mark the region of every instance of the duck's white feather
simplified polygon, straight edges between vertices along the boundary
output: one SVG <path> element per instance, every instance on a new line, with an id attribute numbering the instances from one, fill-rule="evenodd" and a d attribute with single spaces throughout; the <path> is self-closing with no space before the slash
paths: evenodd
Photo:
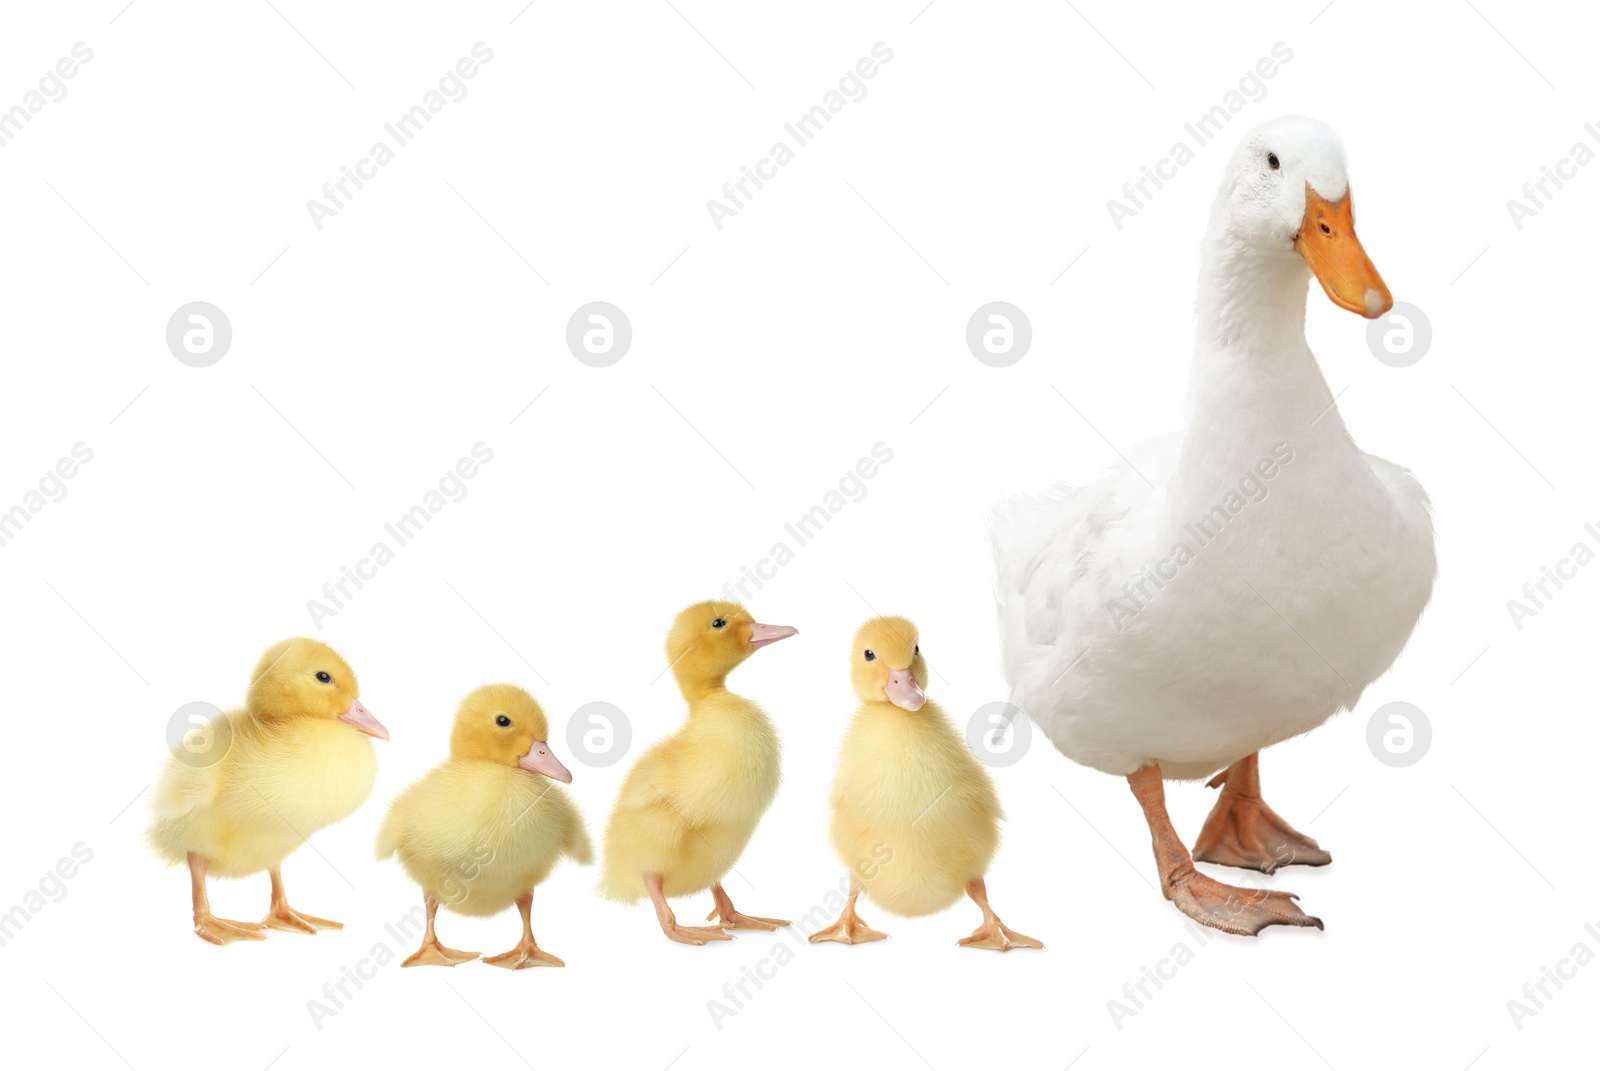
<path id="1" fill-rule="evenodd" d="M 1168 778 L 1201 778 L 1259 749 L 1315 728 L 1337 711 L 1351 707 L 1368 684 L 1392 666 L 1428 600 L 1436 570 L 1428 497 L 1408 470 L 1361 452 L 1350 438 L 1303 334 L 1308 271 L 1291 249 L 1263 251 L 1228 225 L 1225 200 L 1237 181 L 1225 184 L 1202 255 L 1201 312 L 1186 433 L 1153 444 L 1096 482 L 1010 500 L 992 518 L 1004 665 L 1014 701 L 1069 758 L 1118 776 L 1158 762 Z M 1343 151 L 1307 152 L 1323 168 Z M 1342 172 L 1321 181 L 1342 186 Z M 1293 144 L 1281 130 L 1274 143 Z"/>

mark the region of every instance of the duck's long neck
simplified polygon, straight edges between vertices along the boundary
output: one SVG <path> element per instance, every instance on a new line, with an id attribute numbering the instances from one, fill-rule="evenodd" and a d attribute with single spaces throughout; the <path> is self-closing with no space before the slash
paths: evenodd
<path id="1" fill-rule="evenodd" d="M 1213 227 L 1203 247 L 1197 302 L 1198 323 L 1189 388 L 1189 409 L 1175 485 L 1203 498 L 1223 486 L 1232 486 L 1259 461 L 1285 445 L 1299 457 L 1331 451 L 1355 451 L 1336 410 L 1330 408 L 1332 395 L 1303 334 L 1310 271 L 1292 250 L 1264 251 L 1233 240 L 1223 228 Z"/>

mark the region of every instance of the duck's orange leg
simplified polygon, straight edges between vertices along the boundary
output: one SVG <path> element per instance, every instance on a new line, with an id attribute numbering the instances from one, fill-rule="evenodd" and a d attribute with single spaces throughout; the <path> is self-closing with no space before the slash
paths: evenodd
<path id="1" fill-rule="evenodd" d="M 987 899 L 985 881 L 981 878 L 976 878 L 967 885 L 967 894 L 983 911 L 983 922 L 969 937 L 961 939 L 958 945 L 1007 951 L 1015 947 L 1043 948 L 1043 943 L 1034 938 L 1015 932 L 1006 927 L 991 907 Z"/>
<path id="2" fill-rule="evenodd" d="M 1295 865 L 1322 866 L 1331 862 L 1331 855 L 1319 847 L 1316 841 L 1298 832 L 1271 809 L 1261 798 L 1258 764 L 1259 756 L 1255 753 L 1231 765 L 1209 783 L 1209 788 L 1221 787 L 1221 793 L 1195 843 L 1193 854 L 1194 860 L 1272 873 L 1280 866 Z"/>
<path id="3" fill-rule="evenodd" d="M 541 966 L 564 967 L 563 960 L 538 948 L 531 930 L 531 907 L 533 895 L 531 891 L 520 898 L 516 902 L 522 917 L 523 931 L 521 940 L 511 951 L 495 956 L 485 958 L 484 963 L 513 970 Z"/>
<path id="4" fill-rule="evenodd" d="M 886 939 L 888 934 L 868 927 L 856 913 L 855 904 L 862 890 L 852 873 L 847 901 L 839 918 L 833 925 L 817 931 L 808 937 L 808 942 L 817 943 L 831 941 L 849 944 L 869 942 Z"/>
<path id="5" fill-rule="evenodd" d="M 732 929 L 748 929 L 772 931 L 792 924 L 786 920 L 749 916 L 737 911 L 720 883 L 715 883 L 711 889 L 714 899 L 714 907 L 707 919 L 717 918 L 721 927 Z"/>
<path id="6" fill-rule="evenodd" d="M 1164 896 L 1188 916 L 1205 925 L 1232 933 L 1253 936 L 1266 927 L 1276 924 L 1323 927 L 1321 920 L 1307 915 L 1293 902 L 1298 897 L 1286 892 L 1244 889 L 1220 883 L 1198 872 L 1172 826 L 1164 803 L 1164 788 L 1159 766 L 1151 765 L 1128 776 L 1128 782 L 1143 811 L 1150 828 Z"/>
<path id="7" fill-rule="evenodd" d="M 289 905 L 285 893 L 280 870 L 274 868 L 269 870 L 271 885 L 271 906 L 268 914 L 262 921 L 262 925 L 284 931 L 312 934 L 322 929 L 342 929 L 344 924 L 298 912 Z"/>
<path id="8" fill-rule="evenodd" d="M 693 945 L 701 945 L 710 940 L 732 940 L 731 936 L 718 927 L 696 927 L 679 925 L 663 894 L 663 878 L 661 874 L 647 873 L 642 875 L 643 882 L 655 908 L 659 923 L 664 934 L 675 942 Z"/>
<path id="9" fill-rule="evenodd" d="M 426 925 L 420 948 L 402 963 L 403 967 L 426 965 L 452 966 L 478 958 L 479 953 L 459 951 L 443 946 L 436 937 L 434 925 L 436 912 L 440 901 L 431 894 L 425 893 Z"/>
<path id="10" fill-rule="evenodd" d="M 186 854 L 191 876 L 191 887 L 193 906 L 194 930 L 199 937 L 213 944 L 224 945 L 235 940 L 264 940 L 260 924 L 220 919 L 211 914 L 206 885 L 207 859 L 192 851 Z"/>

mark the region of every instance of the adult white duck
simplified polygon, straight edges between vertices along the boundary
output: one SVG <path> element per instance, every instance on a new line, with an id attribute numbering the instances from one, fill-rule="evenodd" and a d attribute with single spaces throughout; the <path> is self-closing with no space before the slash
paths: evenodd
<path id="1" fill-rule="evenodd" d="M 1429 499 L 1409 471 L 1356 448 L 1303 334 L 1309 275 L 1337 306 L 1375 319 L 1393 307 L 1389 291 L 1355 235 L 1344 147 L 1327 125 L 1290 116 L 1255 127 L 1230 159 L 1203 241 L 1187 427 L 1182 434 L 1137 453 L 1098 482 L 1015 499 L 999 507 L 992 522 L 1005 667 L 1014 701 L 1068 758 L 1128 780 L 1150 826 L 1164 893 L 1188 916 L 1221 930 L 1253 935 L 1272 923 L 1322 927 L 1284 892 L 1239 889 L 1197 873 L 1166 812 L 1162 778 L 1195 779 L 1223 770 L 1210 784 L 1224 789 L 1195 846 L 1193 859 L 1272 872 L 1281 864 L 1327 864 L 1330 855 L 1274 813 L 1261 799 L 1257 753 L 1354 706 L 1365 687 L 1394 664 L 1431 594 L 1436 565 Z"/>

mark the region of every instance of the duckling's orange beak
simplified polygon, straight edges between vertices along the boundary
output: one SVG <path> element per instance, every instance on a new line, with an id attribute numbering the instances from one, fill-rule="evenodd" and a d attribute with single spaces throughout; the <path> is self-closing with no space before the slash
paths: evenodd
<path id="1" fill-rule="evenodd" d="M 336 717 L 345 721 L 364 733 L 380 739 L 388 740 L 390 738 L 387 729 L 356 699 L 352 699 L 350 709 Z"/>
<path id="2" fill-rule="evenodd" d="M 528 753 L 518 759 L 518 764 L 521 768 L 547 776 L 564 783 L 570 784 L 572 780 L 571 772 L 556 758 L 545 741 L 534 741 Z"/>
<path id="3" fill-rule="evenodd" d="M 751 629 L 750 647 L 756 649 L 769 645 L 778 641 L 798 634 L 798 630 L 789 626 L 763 624 L 752 622 Z"/>
<path id="4" fill-rule="evenodd" d="M 1304 258 L 1331 301 L 1341 308 L 1375 319 L 1392 308 L 1394 299 L 1354 232 L 1352 196 L 1347 188 L 1344 198 L 1332 203 L 1321 196 L 1307 183 L 1305 213 L 1300 231 L 1294 239 L 1294 248 Z"/>
<path id="5" fill-rule="evenodd" d="M 894 705 L 911 712 L 919 710 L 926 703 L 926 695 L 915 679 L 911 666 L 904 669 L 892 670 L 884 690 L 888 698 Z"/>

